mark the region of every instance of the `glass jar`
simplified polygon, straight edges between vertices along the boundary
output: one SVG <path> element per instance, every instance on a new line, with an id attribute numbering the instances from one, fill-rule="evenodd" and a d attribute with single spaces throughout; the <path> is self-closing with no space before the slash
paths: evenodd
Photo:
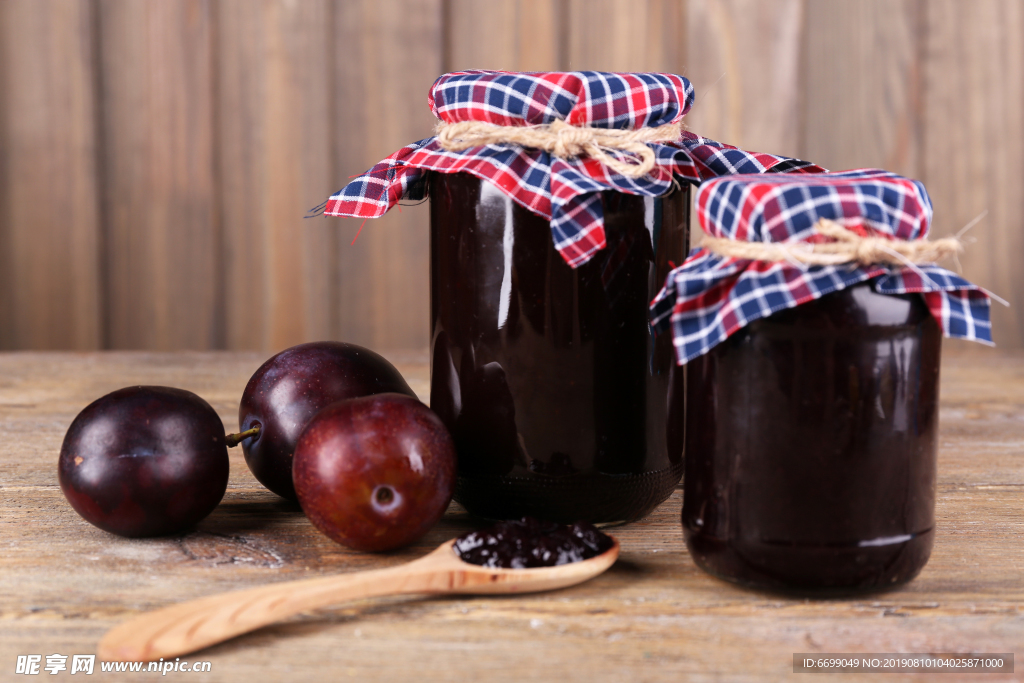
<path id="1" fill-rule="evenodd" d="M 934 535 L 940 329 L 919 294 L 893 296 L 876 294 L 867 282 L 754 322 L 688 364 L 686 459 L 682 521 L 687 547 L 698 565 L 720 578 L 755 587 L 803 593 L 842 593 L 883 588 L 911 580 L 927 563 Z"/>
<path id="2" fill-rule="evenodd" d="M 607 247 L 577 269 L 570 268 L 553 246 L 550 222 L 520 206 L 493 185 L 468 174 L 430 174 L 431 233 L 431 406 L 452 432 L 458 455 L 458 481 L 454 498 L 476 516 L 512 519 L 526 515 L 559 522 L 617 523 L 641 518 L 669 496 L 682 475 L 683 383 L 674 362 L 671 335 L 653 335 L 648 322 L 648 305 L 672 267 L 686 258 L 689 233 L 689 186 L 660 199 L 612 192 L 602 192 Z"/>

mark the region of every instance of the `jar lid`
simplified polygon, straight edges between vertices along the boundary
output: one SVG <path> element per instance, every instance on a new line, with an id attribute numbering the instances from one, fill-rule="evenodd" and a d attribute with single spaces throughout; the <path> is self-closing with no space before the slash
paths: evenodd
<path id="1" fill-rule="evenodd" d="M 710 180 L 702 185 L 696 194 L 695 200 L 698 222 L 705 233 L 714 237 L 740 241 L 775 243 L 798 241 L 821 241 L 815 237 L 815 226 L 821 218 L 838 222 L 846 227 L 906 240 L 922 239 L 927 236 L 933 212 L 931 201 L 922 182 L 877 169 L 858 170 L 810 175 L 741 175 Z"/>
<path id="2" fill-rule="evenodd" d="M 932 216 L 932 204 L 922 183 L 881 170 L 867 169 L 836 173 L 740 176 L 710 180 L 701 186 L 696 195 L 697 216 L 708 238 L 670 276 L 651 305 L 652 324 L 658 331 L 671 328 L 679 364 L 698 357 L 753 321 L 817 299 L 826 294 L 872 279 L 875 292 L 886 294 L 920 293 L 946 336 L 992 344 L 989 293 L 957 275 L 930 262 L 944 247 L 955 248 L 955 240 L 925 242 Z"/>
<path id="3" fill-rule="evenodd" d="M 449 73 L 438 78 L 431 87 L 428 100 L 432 113 L 443 122 L 479 121 L 504 126 L 544 125 L 559 119 L 571 125 L 611 129 L 635 129 L 660 126 L 681 120 L 693 104 L 695 90 L 686 78 L 674 74 L 652 73 L 554 72 L 524 73 L 474 70 Z"/>
<path id="4" fill-rule="evenodd" d="M 747 152 L 677 129 L 671 140 L 642 134 L 638 139 L 643 152 L 652 163 L 650 170 L 638 176 L 625 175 L 594 156 L 553 151 L 520 141 L 490 142 L 485 134 L 482 142 L 459 149 L 447 148 L 436 135 L 408 145 L 359 176 L 313 211 L 335 216 L 379 217 L 402 199 L 424 200 L 427 171 L 449 173 L 466 172 L 489 182 L 519 204 L 550 221 L 554 245 L 570 266 L 578 267 L 606 246 L 600 192 L 609 190 L 657 198 L 672 191 L 678 181 L 696 184 L 709 178 L 738 173 L 791 172 L 822 172 L 817 165 L 776 155 Z M 687 79 L 673 74 L 580 72 L 530 73 L 468 71 L 445 74 L 431 87 L 429 104 L 444 125 L 458 125 L 470 122 L 517 129 L 498 133 L 519 141 L 518 133 L 544 126 L 543 134 L 592 137 L 595 131 L 648 131 L 678 124 L 693 102 L 693 88 Z M 636 157 L 630 145 L 604 152 L 630 166 Z M 595 145 L 607 151 L 604 137 L 598 136 Z M 627 135 L 626 142 L 638 142 Z"/>

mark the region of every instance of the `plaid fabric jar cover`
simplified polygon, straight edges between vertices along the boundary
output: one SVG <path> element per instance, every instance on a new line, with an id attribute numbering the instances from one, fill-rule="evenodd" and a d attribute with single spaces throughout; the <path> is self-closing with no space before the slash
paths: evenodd
<path id="1" fill-rule="evenodd" d="M 549 220 L 555 247 L 570 266 L 578 267 L 606 246 L 600 192 L 608 190 L 653 197 L 668 194 L 679 180 L 696 184 L 706 179 L 738 173 L 816 173 L 825 170 L 811 163 L 780 156 L 748 152 L 685 132 L 678 141 L 649 144 L 656 156 L 655 169 L 639 179 L 617 174 L 593 158 L 559 158 L 547 152 L 511 144 L 491 144 L 458 151 L 446 151 L 433 136 L 405 146 L 346 185 L 315 210 L 331 216 L 379 217 L 401 200 L 423 200 L 426 195 L 425 180 L 429 171 L 444 173 L 466 172 L 488 181 L 525 208 Z M 617 129 L 652 127 L 680 121 L 693 104 L 693 87 L 687 79 L 673 74 L 592 72 L 520 73 L 489 71 L 462 71 L 440 76 L 431 88 L 428 101 L 433 113 L 443 122 L 480 121 L 505 126 L 547 125 L 557 118 L 575 126 Z"/>
<path id="2" fill-rule="evenodd" d="M 684 264 L 670 272 L 665 285 L 651 304 L 651 324 L 659 331 L 671 329 L 679 365 L 698 357 L 753 321 L 862 282 L 871 281 L 875 291 L 884 294 L 920 293 L 945 335 L 991 344 L 990 299 L 985 290 L 936 265 L 807 265 L 788 261 L 770 262 L 722 256 L 700 247 L 693 249 Z M 932 219 L 932 205 L 923 184 L 882 170 L 868 169 L 811 175 L 767 175 L 720 178 L 703 183 L 695 196 L 700 227 L 710 236 L 748 242 L 789 243 L 827 241 L 813 229 L 820 218 L 833 220 L 863 237 L 884 237 L 905 240 L 925 239 Z"/>

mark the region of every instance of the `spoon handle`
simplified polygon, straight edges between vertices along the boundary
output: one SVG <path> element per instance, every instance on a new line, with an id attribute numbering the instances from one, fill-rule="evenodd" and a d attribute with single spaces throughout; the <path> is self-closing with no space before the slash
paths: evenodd
<path id="1" fill-rule="evenodd" d="M 139 616 L 109 630 L 99 643 L 97 652 L 100 659 L 110 661 L 150 661 L 169 658 L 195 651 L 304 612 L 356 599 L 402 594 L 441 594 L 445 593 L 504 594 L 540 592 L 572 586 L 598 575 L 614 563 L 619 554 L 619 543 L 613 539 L 613 546 L 595 558 L 558 566 L 528 569 L 487 568 L 462 562 L 453 552 L 454 541 L 448 541 L 430 553 L 410 563 L 387 568 L 276 584 L 210 596 L 171 606 Z"/>
<path id="2" fill-rule="evenodd" d="M 160 658 L 169 658 L 195 651 L 304 612 L 350 600 L 399 594 L 444 592 L 452 583 L 451 570 L 433 560 L 432 554 L 416 561 L 395 567 L 304 580 L 285 582 L 206 597 L 171 606 L 131 619 L 107 632 L 100 642 L 97 651 L 100 659 L 122 661 L 151 661 Z"/>

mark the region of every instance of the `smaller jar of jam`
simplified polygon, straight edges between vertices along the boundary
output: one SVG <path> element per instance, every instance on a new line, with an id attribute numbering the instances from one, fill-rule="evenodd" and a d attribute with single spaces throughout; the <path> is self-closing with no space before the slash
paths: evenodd
<path id="1" fill-rule="evenodd" d="M 922 184 L 883 171 L 725 178 L 704 184 L 697 194 L 698 216 L 710 239 L 673 273 L 653 306 L 655 322 L 673 329 L 678 359 L 685 364 L 687 382 L 683 524 L 685 542 L 695 562 L 712 575 L 757 588 L 814 595 L 882 589 L 911 580 L 926 565 L 934 539 L 938 399 L 941 334 L 990 341 L 987 295 L 968 282 L 932 264 L 913 262 L 925 249 L 931 206 Z"/>

